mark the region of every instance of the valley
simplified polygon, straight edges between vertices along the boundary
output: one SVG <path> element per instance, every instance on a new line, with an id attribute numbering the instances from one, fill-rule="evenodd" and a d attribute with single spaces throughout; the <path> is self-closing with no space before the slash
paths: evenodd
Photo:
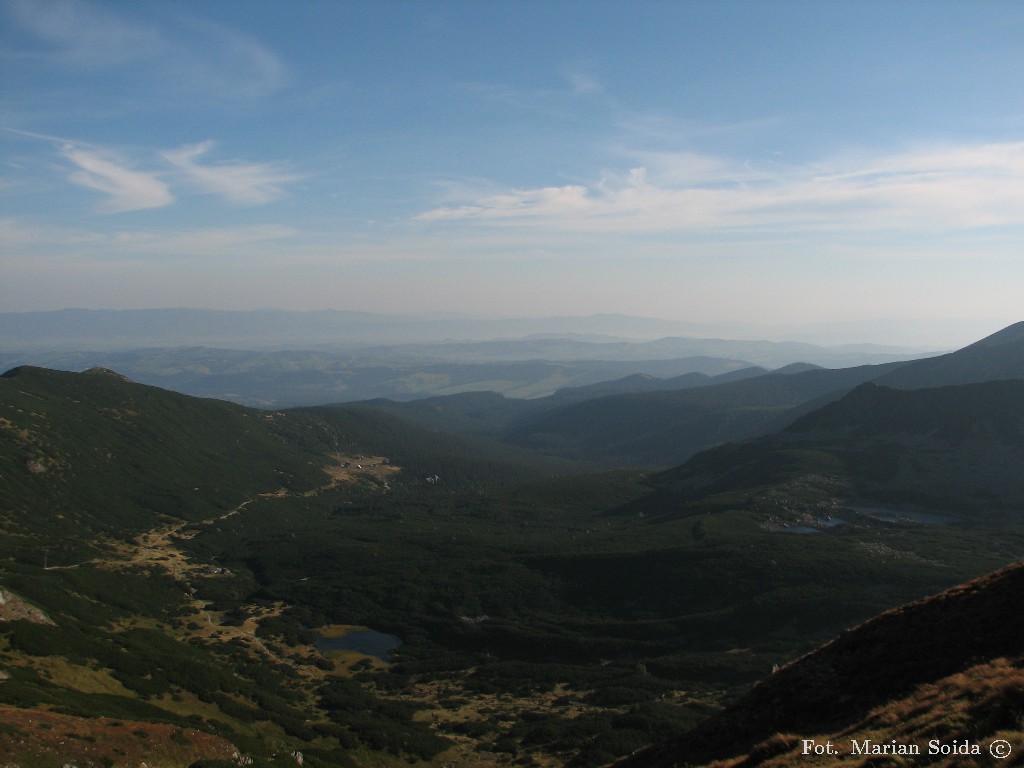
<path id="1" fill-rule="evenodd" d="M 897 364 L 750 374 L 673 390 L 625 391 L 613 384 L 523 402 L 477 392 L 401 403 L 382 401 L 266 411 L 137 384 L 104 368 L 75 373 L 21 366 L 0 377 L 0 590 L 39 612 L 0 613 L 0 743 L 22 767 L 134 765 L 143 758 L 174 768 L 238 765 L 309 766 L 502 765 L 591 768 L 635 754 L 634 764 L 704 763 L 733 756 L 684 740 L 759 704 L 748 704 L 821 645 L 882 613 L 1005 567 L 1024 556 L 1024 490 L 1018 469 L 1024 462 L 1020 324 L 949 356 Z M 1020 647 L 1009 640 L 997 649 L 979 646 L 967 658 L 994 690 L 1013 691 Z M 316 638 L 361 628 L 396 636 L 402 643 L 385 660 L 351 650 L 319 651 Z M 772 732 L 751 730 L 746 765 L 782 765 L 800 739 L 793 735 L 762 748 Z M 962 671 L 954 665 L 926 669 L 887 696 L 904 697 Z M 788 734 L 819 734 L 853 724 L 796 720 L 776 726 Z M 859 701 L 848 717 L 867 717 L 886 700 Z M 885 638 L 898 657 L 899 632 Z"/>

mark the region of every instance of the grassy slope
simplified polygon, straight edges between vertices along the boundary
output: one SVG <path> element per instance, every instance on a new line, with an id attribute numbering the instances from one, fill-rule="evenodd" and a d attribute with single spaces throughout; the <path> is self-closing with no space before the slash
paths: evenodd
<path id="1" fill-rule="evenodd" d="M 216 760 L 231 761 L 236 749 L 229 741 L 191 728 L 101 717 L 77 717 L 36 709 L 29 710 L 0 706 L 0 751 L 9 765 L 26 766 L 64 766 L 71 757 L 80 765 L 138 765 L 147 760 L 162 766 L 190 765 L 199 760 Z"/>

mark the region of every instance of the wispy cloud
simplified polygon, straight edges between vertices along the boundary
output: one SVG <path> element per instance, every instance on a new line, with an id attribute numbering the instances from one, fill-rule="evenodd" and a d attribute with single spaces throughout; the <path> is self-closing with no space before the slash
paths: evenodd
<path id="1" fill-rule="evenodd" d="M 559 71 L 576 94 L 584 95 L 602 92 L 603 88 L 598 79 L 591 74 L 591 65 L 587 62 L 575 61 L 561 67 Z"/>
<path id="2" fill-rule="evenodd" d="M 167 46 L 158 30 L 153 27 L 129 22 L 106 10 L 75 0 L 13 0 L 9 6 L 17 20 L 30 32 L 53 47 L 53 53 L 70 66 L 88 69 L 98 69 L 133 61 L 150 60 L 166 52 Z"/>
<path id="3" fill-rule="evenodd" d="M 259 97 L 279 89 L 287 80 L 287 70 L 278 57 L 258 40 L 240 31 L 181 13 L 166 17 L 163 24 L 143 23 L 82 0 L 12 0 L 9 6 L 17 23 L 37 40 L 48 44 L 49 50 L 26 49 L 22 54 L 57 64 L 74 73 L 108 72 L 119 69 L 128 78 L 141 77 L 148 81 L 153 95 L 165 101 L 172 95 L 193 97 L 201 93 L 224 99 Z"/>
<path id="4" fill-rule="evenodd" d="M 592 64 L 582 61 L 573 61 L 560 66 L 554 73 L 562 82 L 555 79 L 545 87 L 526 87 L 506 83 L 471 81 L 465 81 L 454 85 L 458 90 L 469 97 L 502 105 L 507 108 L 529 112 L 558 113 L 574 108 L 580 97 L 591 97 L 604 94 L 603 84 L 591 72 Z"/>
<path id="5" fill-rule="evenodd" d="M 215 194 L 235 204 L 251 206 L 269 203 L 285 195 L 283 185 L 301 178 L 297 175 L 286 173 L 272 165 L 235 161 L 213 165 L 201 165 L 196 161 L 213 148 L 213 142 L 208 140 L 197 144 L 184 146 L 176 150 L 163 152 L 161 156 L 179 171 L 189 183 L 206 193 Z"/>
<path id="6" fill-rule="evenodd" d="M 275 92 L 287 84 L 289 80 L 287 67 L 277 55 L 254 37 L 229 27 L 203 20 L 192 19 L 185 22 L 183 33 L 177 37 L 173 55 L 167 72 L 175 83 L 186 75 L 191 88 L 230 98 L 259 98 Z"/>
<path id="7" fill-rule="evenodd" d="M 204 194 L 213 194 L 233 204 L 245 206 L 257 206 L 273 202 L 286 194 L 284 185 L 304 177 L 284 170 L 274 164 L 245 162 L 236 160 L 214 164 L 203 164 L 198 161 L 213 149 L 214 142 L 210 140 L 183 146 L 175 150 L 151 151 L 148 168 L 142 170 L 115 150 L 57 136 L 13 129 L 3 129 L 8 132 L 56 145 L 55 150 L 75 167 L 66 177 L 74 184 L 104 194 L 108 197 L 98 208 L 102 213 L 118 213 L 168 206 L 189 187 Z"/>
<path id="8" fill-rule="evenodd" d="M 503 219 L 533 217 L 584 216 L 592 214 L 595 209 L 596 199 L 588 198 L 589 190 L 580 184 L 558 187 L 549 187 L 527 190 L 511 190 L 498 194 L 481 197 L 467 204 L 437 209 L 420 214 L 417 218 L 424 221 L 466 219 Z"/>
<path id="9" fill-rule="evenodd" d="M 805 166 L 767 166 L 760 168 L 715 157 L 689 153 L 649 155 L 650 164 L 620 173 L 609 173 L 590 183 L 495 192 L 492 188 L 419 214 L 419 221 L 472 221 L 495 224 L 534 224 L 554 228 L 612 231 L 847 230 L 870 231 L 907 229 L 934 232 L 973 227 L 1024 225 L 1024 142 L 916 150 L 877 158 L 840 158 Z"/>
<path id="10" fill-rule="evenodd" d="M 173 203 L 175 199 L 167 185 L 153 174 L 135 170 L 126 166 L 123 161 L 111 155 L 66 144 L 61 153 L 79 169 L 68 175 L 69 180 L 76 184 L 108 195 L 108 199 L 99 207 L 102 212 L 116 213 L 162 207 Z"/>

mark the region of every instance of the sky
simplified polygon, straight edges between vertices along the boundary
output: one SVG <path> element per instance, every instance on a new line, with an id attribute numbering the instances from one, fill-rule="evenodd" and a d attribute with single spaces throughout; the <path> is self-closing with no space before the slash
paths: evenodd
<path id="1" fill-rule="evenodd" d="M 989 332 L 1024 317 L 1024 2 L 979 0 L 886 2 L 525 0 L 165 1 L 0 0 L 0 312 L 83 308 L 342 309 L 382 312 L 442 312 L 533 317 L 617 313 L 700 322 L 735 321 L 776 326 L 863 327 L 869 342 L 914 326 L 922 343 L 948 343 L 949 327 Z M 930 326 L 947 336 L 925 339 Z"/>

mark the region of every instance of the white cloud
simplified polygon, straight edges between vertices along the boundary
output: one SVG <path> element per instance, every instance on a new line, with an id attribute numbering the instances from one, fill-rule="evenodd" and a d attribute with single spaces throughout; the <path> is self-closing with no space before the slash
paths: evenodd
<path id="1" fill-rule="evenodd" d="M 421 220 L 465 219 L 470 218 L 484 219 L 517 218 L 533 216 L 540 217 L 586 215 L 592 208 L 593 202 L 587 199 L 588 191 L 584 186 L 572 185 L 561 187 L 549 187 L 532 190 L 512 190 L 499 194 L 483 197 L 471 204 L 450 208 L 442 208 L 427 212 L 417 217 Z"/>
<path id="2" fill-rule="evenodd" d="M 271 165 L 265 164 L 246 163 L 237 161 L 215 165 L 201 165 L 195 161 L 212 150 L 213 141 L 205 141 L 197 144 L 184 146 L 176 150 L 163 152 L 162 157 L 180 171 L 189 183 L 206 193 L 218 195 L 235 204 L 251 206 L 266 204 L 285 195 L 282 185 L 302 177 L 285 173 Z"/>
<path id="3" fill-rule="evenodd" d="M 100 207 L 101 211 L 111 213 L 125 212 L 160 207 L 171 204 L 175 199 L 164 182 L 152 174 L 130 169 L 115 157 L 96 151 L 88 150 L 65 144 L 61 153 L 80 169 L 68 175 L 69 181 L 108 195 L 108 199 Z"/>
<path id="4" fill-rule="evenodd" d="M 687 153 L 647 155 L 648 165 L 620 173 L 608 173 L 591 183 L 496 192 L 492 188 L 418 215 L 420 221 L 474 220 L 480 222 L 534 224 L 556 229 L 610 231 L 844 231 L 920 231 L 934 233 L 965 228 L 1024 225 L 1024 142 L 920 149 L 878 158 L 841 158 L 809 166 L 766 166 L 761 169 L 715 157 Z"/>
<path id="5" fill-rule="evenodd" d="M 134 168 L 115 151 L 50 135 L 14 130 L 17 134 L 60 145 L 59 152 L 76 167 L 67 177 L 72 183 L 108 195 L 107 200 L 98 207 L 102 213 L 117 213 L 161 207 L 176 202 L 170 186 L 189 186 L 206 194 L 214 194 L 236 205 L 253 206 L 267 204 L 285 195 L 284 185 L 303 177 L 285 172 L 274 165 L 236 161 L 207 165 L 199 164 L 198 159 L 212 150 L 213 141 L 206 141 L 160 152 L 158 156 L 161 161 L 153 170 L 145 171 Z"/>

